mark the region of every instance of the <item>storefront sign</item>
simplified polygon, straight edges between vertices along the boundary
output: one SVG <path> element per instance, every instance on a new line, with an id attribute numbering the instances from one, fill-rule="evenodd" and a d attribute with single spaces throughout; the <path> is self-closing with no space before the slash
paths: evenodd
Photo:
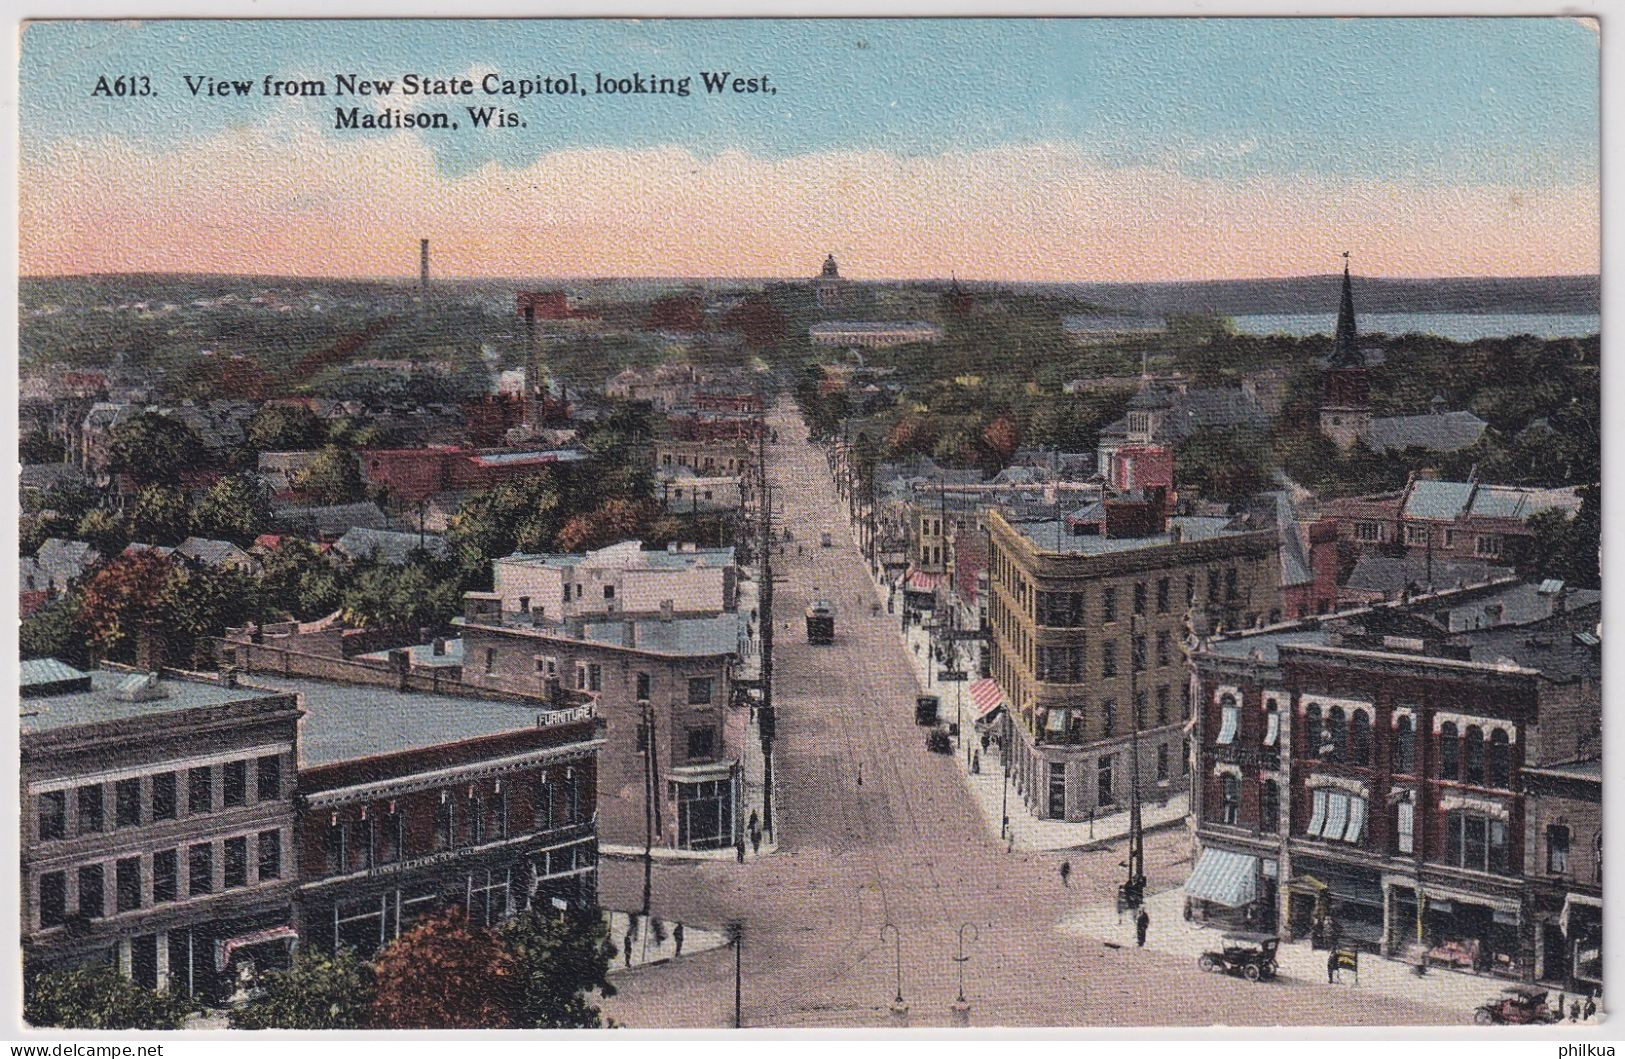
<path id="1" fill-rule="evenodd" d="M 595 715 L 595 708 L 592 703 L 568 709 L 539 714 L 539 726 L 546 727 L 579 722 L 592 719 Z"/>

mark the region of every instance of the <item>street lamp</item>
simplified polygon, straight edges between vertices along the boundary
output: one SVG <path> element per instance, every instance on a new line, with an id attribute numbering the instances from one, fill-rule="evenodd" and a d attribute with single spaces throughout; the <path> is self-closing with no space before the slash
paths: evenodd
<path id="1" fill-rule="evenodd" d="M 730 925 L 731 943 L 735 953 L 735 999 L 733 1028 L 742 1028 L 742 975 L 741 960 L 743 929 L 742 923 L 735 922 Z"/>
<path id="2" fill-rule="evenodd" d="M 896 995 L 889 1009 L 894 1024 L 907 1026 L 908 1020 L 908 1006 L 904 1001 L 901 982 L 901 936 L 899 928 L 888 921 L 880 929 L 880 938 L 883 944 L 888 929 L 892 932 L 894 940 L 894 953 L 896 984 Z"/>
<path id="3" fill-rule="evenodd" d="M 967 922 L 960 925 L 958 932 L 958 952 L 953 958 L 957 965 L 958 975 L 958 993 L 956 1001 L 951 1005 L 951 1020 L 957 1026 L 968 1026 L 970 1006 L 965 996 L 964 987 L 964 972 L 965 964 L 970 958 L 965 952 L 965 932 L 968 927 L 972 931 L 972 942 L 979 942 L 979 930 L 975 924 Z"/>

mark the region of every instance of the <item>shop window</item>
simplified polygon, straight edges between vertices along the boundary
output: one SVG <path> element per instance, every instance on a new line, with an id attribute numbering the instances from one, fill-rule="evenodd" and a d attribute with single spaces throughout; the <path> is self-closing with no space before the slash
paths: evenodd
<path id="1" fill-rule="evenodd" d="M 104 798 L 102 785 L 96 784 L 79 787 L 76 792 L 77 824 L 76 830 L 78 834 L 101 832 L 104 827 Z"/>
<path id="2" fill-rule="evenodd" d="M 715 780 L 675 784 L 678 814 L 678 839 L 680 847 L 691 849 L 708 849 L 725 848 L 733 843 L 734 816 L 731 780 Z"/>
<path id="3" fill-rule="evenodd" d="M 66 792 L 61 790 L 42 793 L 38 798 L 38 834 L 41 841 L 61 839 L 65 836 L 66 824 Z"/>
<path id="4" fill-rule="evenodd" d="M 38 903 L 40 927 L 44 929 L 59 926 L 66 920 L 66 875 L 61 871 L 42 873 L 39 879 L 39 896 Z"/>
<path id="5" fill-rule="evenodd" d="M 1440 765 L 1440 775 L 1442 779 L 1454 781 L 1460 779 L 1460 738 L 1455 724 L 1448 721 L 1439 726 L 1438 733 L 1438 753 Z"/>
<path id="6" fill-rule="evenodd" d="M 79 867 L 78 872 L 78 882 L 79 890 L 77 911 L 82 917 L 95 919 L 105 916 L 104 874 L 102 866 L 98 864 Z"/>
<path id="7" fill-rule="evenodd" d="M 1351 719 L 1350 746 L 1350 759 L 1353 764 L 1369 767 L 1371 755 L 1371 733 L 1369 719 L 1363 711 L 1356 711 Z"/>
<path id="8" fill-rule="evenodd" d="M 1511 787 L 1510 774 L 1510 749 L 1509 738 L 1505 730 L 1496 727 L 1490 735 L 1488 754 L 1487 782 L 1489 786 L 1500 789 L 1507 789 Z"/>
<path id="9" fill-rule="evenodd" d="M 1109 754 L 1100 756 L 1097 765 L 1097 805 L 1110 805 L 1115 803 L 1114 780 L 1116 754 Z"/>
<path id="10" fill-rule="evenodd" d="M 155 904 L 174 902 L 178 896 L 178 855 L 176 850 L 164 850 L 153 853 L 153 900 Z"/>
<path id="11" fill-rule="evenodd" d="M 508 915 L 511 879 L 509 869 L 488 870 L 473 873 L 469 879 L 468 918 L 476 926 L 492 927 L 499 925 Z"/>
<path id="12" fill-rule="evenodd" d="M 1238 731 L 1240 710 L 1234 697 L 1228 694 L 1221 697 L 1221 725 L 1215 741 L 1217 745 L 1230 745 L 1235 741 Z"/>
<path id="13" fill-rule="evenodd" d="M 140 856 L 117 860 L 115 867 L 116 908 L 119 913 L 140 909 L 142 888 Z"/>
<path id="14" fill-rule="evenodd" d="M 1466 783 L 1477 785 L 1483 785 L 1485 774 L 1485 758 L 1482 731 L 1477 725 L 1470 725 L 1465 728 L 1462 741 L 1463 749 L 1463 778 Z"/>
<path id="15" fill-rule="evenodd" d="M 1393 761 L 1392 768 L 1394 772 L 1404 774 L 1415 774 L 1415 733 L 1412 718 L 1407 715 L 1398 717 L 1394 725 Z"/>
<path id="16" fill-rule="evenodd" d="M 1546 870 L 1548 874 L 1566 875 L 1569 871 L 1570 829 L 1563 825 L 1549 825 L 1546 829 Z"/>
<path id="17" fill-rule="evenodd" d="M 1239 819 L 1240 799 L 1240 781 L 1234 774 L 1226 773 L 1221 778 L 1221 806 L 1220 819 L 1222 823 L 1229 825 L 1236 825 Z"/>
<path id="18" fill-rule="evenodd" d="M 176 818 L 177 810 L 177 786 L 175 772 L 166 772 L 152 776 L 152 815 L 154 820 L 171 820 Z"/>

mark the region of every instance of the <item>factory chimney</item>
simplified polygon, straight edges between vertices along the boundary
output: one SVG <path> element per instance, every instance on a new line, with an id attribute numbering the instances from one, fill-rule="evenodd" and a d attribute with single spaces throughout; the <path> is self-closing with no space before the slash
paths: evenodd
<path id="1" fill-rule="evenodd" d="M 429 285 L 429 239 L 420 239 L 420 287 L 426 289 Z"/>

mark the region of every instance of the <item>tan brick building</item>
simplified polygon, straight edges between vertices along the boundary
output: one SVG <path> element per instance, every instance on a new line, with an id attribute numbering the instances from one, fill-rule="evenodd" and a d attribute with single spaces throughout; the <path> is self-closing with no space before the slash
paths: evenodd
<path id="1" fill-rule="evenodd" d="M 1279 604 L 1277 541 L 1275 532 L 1233 530 L 1225 518 L 1173 518 L 1162 531 L 1135 536 L 1099 534 L 1055 521 L 1012 521 L 999 512 L 989 514 L 989 613 L 992 675 L 1006 698 L 1011 779 L 1032 813 L 1040 818 L 1082 820 L 1127 808 L 1134 769 L 1129 755 L 1138 714 L 1141 798 L 1159 802 L 1187 786 L 1183 726 L 1189 711 L 1189 679 L 1183 650 L 1188 612 L 1195 608 L 1225 627 L 1252 626 Z"/>

